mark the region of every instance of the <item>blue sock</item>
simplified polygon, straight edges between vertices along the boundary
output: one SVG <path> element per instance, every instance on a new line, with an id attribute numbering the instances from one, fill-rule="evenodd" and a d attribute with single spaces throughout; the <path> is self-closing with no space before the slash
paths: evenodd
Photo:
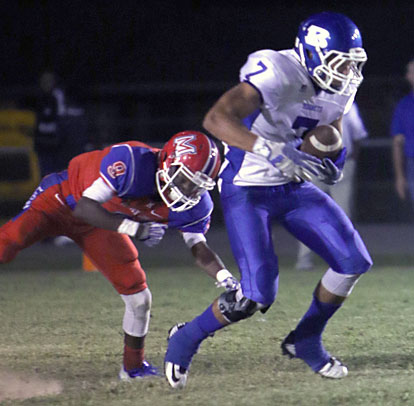
<path id="1" fill-rule="evenodd" d="M 216 331 L 224 327 L 215 317 L 212 310 L 212 305 L 210 305 L 204 312 L 180 329 L 170 338 L 165 359 L 167 361 L 172 362 L 188 369 L 192 358 L 198 350 L 199 347 L 202 341 L 215 331 Z"/>
<path id="2" fill-rule="evenodd" d="M 314 371 L 318 371 L 330 360 L 330 355 L 325 349 L 322 343 L 322 333 L 327 324 L 328 321 L 332 316 L 341 306 L 333 304 L 320 302 L 314 295 L 311 305 L 297 326 L 294 333 L 295 341 L 295 348 L 297 357 L 303 359 Z"/>
<path id="3" fill-rule="evenodd" d="M 212 305 L 210 305 L 204 312 L 193 320 L 190 324 L 196 321 L 200 329 L 209 335 L 222 328 L 226 326 L 222 324 L 217 320 L 217 319 L 214 314 L 212 309 Z"/>

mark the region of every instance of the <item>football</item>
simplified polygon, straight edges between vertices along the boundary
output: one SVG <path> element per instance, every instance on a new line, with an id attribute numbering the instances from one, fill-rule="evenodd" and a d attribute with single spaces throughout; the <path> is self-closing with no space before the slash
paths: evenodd
<path id="1" fill-rule="evenodd" d="M 333 125 L 322 125 L 312 129 L 305 133 L 302 143 L 300 147 L 301 151 L 305 152 L 320 159 L 325 158 L 335 158 L 341 150 L 343 146 L 342 141 L 342 137 L 339 131 Z"/>

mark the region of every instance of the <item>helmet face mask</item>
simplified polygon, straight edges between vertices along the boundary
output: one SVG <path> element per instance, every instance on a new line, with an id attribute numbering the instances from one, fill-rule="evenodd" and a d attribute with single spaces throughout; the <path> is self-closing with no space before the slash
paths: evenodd
<path id="1" fill-rule="evenodd" d="M 301 24 L 295 44 L 295 49 L 303 66 L 312 79 L 320 88 L 329 92 L 348 96 L 354 93 L 363 80 L 362 69 L 367 59 L 366 53 L 362 46 L 362 40 L 358 29 L 352 21 L 342 14 L 325 12 L 310 17 Z"/>
<path id="2" fill-rule="evenodd" d="M 156 173 L 156 181 L 157 189 L 164 203 L 173 211 L 178 212 L 188 210 L 198 204 L 202 196 L 205 192 L 214 188 L 215 184 L 214 178 L 217 176 L 220 165 L 220 158 L 218 150 L 215 143 L 202 133 L 185 131 L 187 132 L 178 133 L 167 142 L 160 154 L 160 167 Z"/>
<path id="3" fill-rule="evenodd" d="M 366 60 L 365 52 L 360 52 L 360 49 L 351 49 L 349 53 L 347 53 L 336 51 L 330 51 L 322 57 L 322 64 L 315 68 L 313 72 L 313 78 L 320 87 L 331 92 L 340 94 L 349 95 L 356 89 L 357 89 L 363 80 L 362 69 Z"/>

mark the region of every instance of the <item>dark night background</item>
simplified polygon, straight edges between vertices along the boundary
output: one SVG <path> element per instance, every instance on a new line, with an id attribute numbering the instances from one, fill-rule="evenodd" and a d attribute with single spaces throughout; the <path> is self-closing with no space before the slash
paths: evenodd
<path id="1" fill-rule="evenodd" d="M 2 57 L 1 85 L 30 85 L 35 82 L 40 71 L 47 66 L 52 66 L 72 85 L 86 86 L 96 84 L 123 82 L 127 83 L 193 81 L 235 81 L 240 67 L 249 53 L 260 48 L 282 49 L 292 47 L 299 23 L 310 14 L 324 10 L 338 11 L 346 14 L 359 26 L 369 58 L 365 71 L 366 76 L 379 75 L 401 75 L 403 68 L 414 48 L 414 2 L 369 2 L 335 1 L 301 2 L 261 1 L 133 1 L 129 0 L 113 1 L 72 0 L 68 1 L 2 1 L 1 53 Z"/>
<path id="2" fill-rule="evenodd" d="M 76 0 L 68 1 L 14 1 L 0 0 L 0 52 L 2 60 L 0 75 L 0 98 L 15 98 L 22 106 L 31 108 L 35 102 L 38 76 L 46 68 L 51 68 L 60 75 L 70 97 L 85 108 L 89 122 L 89 138 L 95 146 L 134 138 L 147 142 L 163 142 L 176 132 L 186 129 L 200 129 L 205 112 L 223 91 L 237 83 L 239 70 L 249 53 L 262 48 L 285 49 L 293 46 L 299 23 L 311 14 L 326 10 L 341 12 L 349 16 L 360 29 L 368 58 L 364 71 L 365 79 L 357 95 L 358 104 L 370 135 L 369 142 L 361 151 L 358 181 L 358 217 L 369 221 L 381 218 L 392 221 L 400 220 L 400 206 L 393 191 L 389 131 L 391 115 L 397 101 L 409 90 L 403 78 L 406 64 L 414 55 L 414 2 L 332 1 L 302 2 L 262 1 L 189 1 Z"/>

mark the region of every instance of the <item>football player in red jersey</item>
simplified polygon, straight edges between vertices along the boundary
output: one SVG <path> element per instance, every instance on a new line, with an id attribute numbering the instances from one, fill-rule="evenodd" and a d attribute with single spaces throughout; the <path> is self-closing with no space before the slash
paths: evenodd
<path id="1" fill-rule="evenodd" d="M 44 238 L 59 235 L 66 235 L 78 244 L 100 272 L 109 280 L 125 302 L 125 311 L 123 319 L 124 341 L 123 365 L 119 374 L 120 379 L 125 380 L 158 374 L 157 369 L 144 360 L 144 340 L 148 331 L 151 303 L 151 293 L 147 285 L 145 273 L 139 262 L 137 249 L 130 236 L 152 247 L 160 242 L 167 227 L 179 230 L 199 265 L 223 287 L 231 286 L 237 283 L 220 259 L 207 245 L 205 235 L 209 226 L 213 203 L 208 191 L 213 189 L 220 165 L 220 156 L 216 144 L 202 132 L 184 131 L 173 136 L 160 151 L 137 141 L 125 142 L 82 154 L 72 159 L 67 170 L 46 176 L 25 205 L 21 213 L 0 228 L 0 263 L 9 262 L 23 249 Z"/>

